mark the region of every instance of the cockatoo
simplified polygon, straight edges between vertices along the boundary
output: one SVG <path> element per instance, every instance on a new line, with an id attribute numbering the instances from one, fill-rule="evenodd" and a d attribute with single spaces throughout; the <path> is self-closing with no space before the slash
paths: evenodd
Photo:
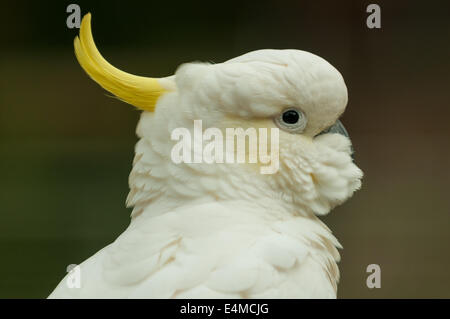
<path id="1" fill-rule="evenodd" d="M 129 181 L 130 191 L 126 205 L 133 207 L 130 225 L 114 242 L 80 264 L 80 287 L 69 287 L 66 276 L 51 294 L 49 298 L 336 298 L 339 271 L 337 266 L 340 244 L 327 227 L 317 216 L 327 214 L 333 207 L 346 201 L 361 185 L 362 171 L 353 163 L 351 141 L 339 119 L 347 105 L 347 89 L 342 76 L 330 63 L 315 55 L 301 50 L 258 50 L 221 63 L 187 63 L 181 65 L 173 76 L 162 78 L 150 78 L 132 75 L 116 69 L 101 56 L 94 43 L 91 31 L 91 17 L 88 13 L 82 20 L 79 36 L 74 42 L 76 56 L 81 66 L 93 80 L 120 99 L 142 110 L 137 129 L 138 140 Z M 175 163 L 171 158 L 171 151 L 175 143 L 170 134 L 176 128 L 193 129 L 193 121 L 201 119 L 204 128 L 279 128 L 279 168 L 274 174 L 260 174 L 261 163 Z"/>

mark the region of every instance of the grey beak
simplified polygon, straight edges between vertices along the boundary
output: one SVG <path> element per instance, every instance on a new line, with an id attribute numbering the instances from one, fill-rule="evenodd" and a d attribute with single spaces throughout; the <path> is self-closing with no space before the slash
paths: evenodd
<path id="1" fill-rule="evenodd" d="M 330 133 L 340 134 L 350 139 L 350 137 L 347 131 L 344 126 L 340 120 L 337 120 L 332 126 L 326 129 L 320 133 L 318 135 Z M 351 155 L 353 159 L 354 150 L 352 146 L 351 148 Z"/>
<path id="2" fill-rule="evenodd" d="M 350 138 L 348 133 L 344 126 L 340 120 L 337 120 L 334 124 L 320 133 L 319 135 L 329 133 L 335 133 L 343 135 L 347 137 L 348 138 Z"/>

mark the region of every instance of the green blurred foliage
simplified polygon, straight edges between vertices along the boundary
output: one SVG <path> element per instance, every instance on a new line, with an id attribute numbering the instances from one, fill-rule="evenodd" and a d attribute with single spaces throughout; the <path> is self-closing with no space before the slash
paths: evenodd
<path id="1" fill-rule="evenodd" d="M 293 48 L 307 50 L 326 58 L 342 72 L 349 88 L 349 105 L 343 120 L 353 139 L 357 163 L 365 172 L 363 187 L 351 200 L 324 219 L 344 246 L 340 266 L 342 277 L 338 295 L 342 298 L 449 297 L 450 275 L 450 203 L 447 186 L 450 180 L 448 139 L 450 48 L 448 37 L 450 27 L 448 2 L 378 1 L 382 9 L 382 30 L 370 30 L 365 27 L 367 1 L 330 2 L 321 1 L 196 2 L 102 1 L 77 1 L 83 13 L 92 12 L 94 36 L 101 51 L 110 62 L 123 70 L 140 75 L 161 76 L 173 74 L 179 64 L 196 60 L 220 62 L 248 51 L 263 48 Z M 123 205 L 128 191 L 127 182 L 136 140 L 134 132 L 139 113 L 131 107 L 111 98 L 85 75 L 75 60 L 72 43 L 77 31 L 66 28 L 66 8 L 70 1 L 52 2 L 11 1 L 1 4 L 0 39 L 0 227 L 0 297 L 45 298 L 64 275 L 67 264 L 79 263 L 116 238 L 128 226 L 130 210 Z M 382 270 L 382 289 L 369 290 L 365 285 L 367 264 L 378 263 Z"/>

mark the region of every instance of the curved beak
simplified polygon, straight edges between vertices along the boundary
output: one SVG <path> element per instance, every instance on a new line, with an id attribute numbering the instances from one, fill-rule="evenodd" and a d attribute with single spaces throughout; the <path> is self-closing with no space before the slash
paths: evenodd
<path id="1" fill-rule="evenodd" d="M 347 137 L 348 138 L 350 138 L 349 134 L 340 120 L 337 120 L 334 124 L 320 133 L 319 134 L 319 135 L 329 133 L 335 133 L 343 135 Z"/>

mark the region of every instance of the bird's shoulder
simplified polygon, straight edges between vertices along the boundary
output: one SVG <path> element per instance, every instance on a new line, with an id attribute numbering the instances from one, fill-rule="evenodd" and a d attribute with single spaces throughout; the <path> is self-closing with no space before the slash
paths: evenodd
<path id="1" fill-rule="evenodd" d="M 149 218 L 144 214 L 132 221 L 127 230 L 112 244 L 106 247 L 81 265 L 83 279 L 81 291 L 75 292 L 82 297 L 177 298 L 252 298 L 335 297 L 335 292 L 329 272 L 331 268 L 326 263 L 334 252 L 330 247 L 319 247 L 327 233 L 324 229 L 305 219 L 297 218 L 282 220 L 273 220 L 265 217 L 253 207 L 246 207 L 238 203 L 228 204 L 213 202 L 175 209 L 164 214 Z M 311 233 L 311 237 L 300 236 L 306 230 Z M 318 246 L 313 248 L 312 237 L 317 240 Z M 320 256 L 320 251 L 328 255 Z"/>

